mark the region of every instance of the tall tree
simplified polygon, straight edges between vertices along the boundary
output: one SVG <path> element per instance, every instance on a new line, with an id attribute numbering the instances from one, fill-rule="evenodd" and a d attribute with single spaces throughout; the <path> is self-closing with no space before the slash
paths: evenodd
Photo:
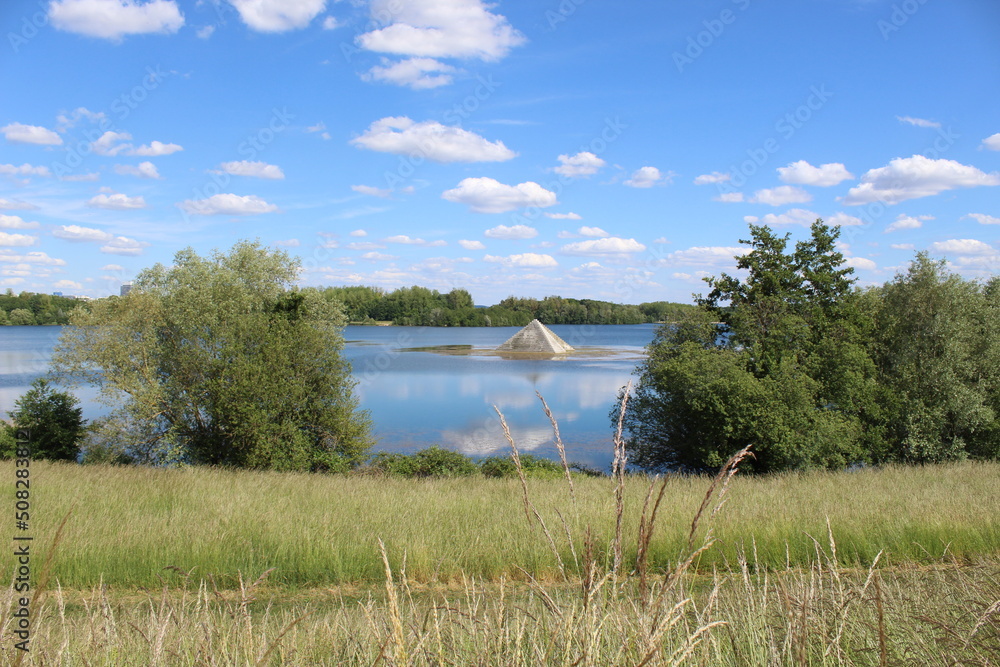
<path id="1" fill-rule="evenodd" d="M 294 289 L 299 264 L 283 252 L 266 250 L 259 243 L 239 242 L 226 255 L 218 252 L 204 259 L 189 248 L 176 254 L 173 266 L 158 265 L 139 273 L 128 296 L 96 302 L 89 313 L 79 311 L 63 335 L 52 362 L 55 375 L 67 382 L 85 382 L 100 386 L 103 401 L 119 408 L 101 424 L 108 440 L 125 443 L 130 456 L 153 463 L 184 462 L 289 470 L 311 470 L 343 467 L 362 461 L 371 444 L 367 414 L 359 412 L 348 364 L 341 358 L 343 314 L 315 290 Z"/>
<path id="2" fill-rule="evenodd" d="M 68 460 L 75 461 L 79 452 L 78 444 L 83 436 L 85 423 L 78 399 L 69 393 L 56 391 L 46 379 L 38 379 L 33 382 L 30 389 L 15 402 L 15 410 L 9 413 L 14 427 L 26 434 L 32 457 L 57 460 Z"/>

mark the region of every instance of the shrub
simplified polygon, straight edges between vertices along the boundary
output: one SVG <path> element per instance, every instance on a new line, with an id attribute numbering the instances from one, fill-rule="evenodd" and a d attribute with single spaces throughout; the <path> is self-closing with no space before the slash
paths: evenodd
<path id="1" fill-rule="evenodd" d="M 564 474 L 560 464 L 552 460 L 529 454 L 520 454 L 520 459 L 522 468 L 526 477 L 549 479 L 558 478 Z M 497 478 L 516 477 L 517 473 L 516 467 L 511 457 L 507 456 L 494 456 L 484 458 L 480 463 L 480 470 L 484 476 Z"/>

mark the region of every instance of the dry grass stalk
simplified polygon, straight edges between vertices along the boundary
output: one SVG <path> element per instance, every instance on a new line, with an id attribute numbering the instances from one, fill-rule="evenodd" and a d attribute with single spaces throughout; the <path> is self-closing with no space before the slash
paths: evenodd
<path id="1" fill-rule="evenodd" d="M 576 496 L 573 481 L 565 451 L 565 448 L 560 435 L 558 424 L 547 403 L 540 393 L 536 389 L 536 395 L 542 403 L 543 409 L 545 414 L 550 421 L 554 432 L 554 440 L 566 478 L 574 506 L 576 503 Z"/>
<path id="2" fill-rule="evenodd" d="M 622 526 L 624 511 L 624 489 L 625 469 L 627 462 L 627 457 L 625 443 L 622 436 L 627 405 L 632 383 L 630 379 L 622 394 L 616 428 L 613 440 L 614 446 L 614 456 L 612 472 L 616 481 L 615 492 L 615 535 L 613 545 L 613 572 L 617 575 L 620 571 L 623 556 L 622 549 Z"/>

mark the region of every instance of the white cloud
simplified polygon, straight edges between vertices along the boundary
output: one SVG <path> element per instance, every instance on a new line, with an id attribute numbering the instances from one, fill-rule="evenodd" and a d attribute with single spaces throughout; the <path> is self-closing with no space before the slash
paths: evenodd
<path id="1" fill-rule="evenodd" d="M 350 232 L 349 235 L 353 237 L 363 237 L 367 236 L 367 231 L 363 229 L 357 229 Z"/>
<path id="2" fill-rule="evenodd" d="M 376 252 L 372 251 L 373 252 L 368 252 L 361 255 L 361 258 L 372 261 L 386 261 L 396 259 L 398 257 L 390 255 Z"/>
<path id="3" fill-rule="evenodd" d="M 9 164 L 0 164 L 0 175 L 40 176 L 46 177 L 51 176 L 50 168 L 43 166 L 35 166 L 25 163 L 19 166 Z"/>
<path id="4" fill-rule="evenodd" d="M 964 218 L 970 218 L 975 220 L 981 224 L 1000 224 L 1000 217 L 991 216 L 986 214 L 972 213 L 974 214 L 969 214 Z"/>
<path id="5" fill-rule="evenodd" d="M 638 242 L 634 238 L 626 239 L 615 237 L 607 237 L 598 239 L 571 243 L 563 246 L 560 250 L 565 254 L 578 255 L 616 255 L 629 254 L 644 251 L 646 246 Z"/>
<path id="6" fill-rule="evenodd" d="M 374 196 L 382 198 L 386 198 L 390 197 L 392 193 L 392 189 L 381 189 L 373 186 L 361 185 L 352 185 L 350 189 L 364 195 Z"/>
<path id="7" fill-rule="evenodd" d="M 807 227 L 811 226 L 819 216 L 815 213 L 809 210 L 798 208 L 793 208 L 781 214 L 768 214 L 760 218 L 760 223 L 766 225 L 774 226 L 789 225 L 799 225 Z"/>
<path id="8" fill-rule="evenodd" d="M 260 161 L 245 161 L 236 161 L 224 162 L 219 165 L 222 172 L 233 175 L 266 179 L 275 180 L 280 180 L 286 178 L 280 167 Z"/>
<path id="9" fill-rule="evenodd" d="M 658 168 L 650 166 L 644 166 L 632 173 L 631 177 L 624 182 L 625 185 L 637 188 L 648 188 L 662 182 L 668 182 L 672 178 L 672 174 L 663 175 Z"/>
<path id="10" fill-rule="evenodd" d="M 414 57 L 395 62 L 382 58 L 382 65 L 373 66 L 368 72 L 362 75 L 362 79 L 366 81 L 378 81 L 408 87 L 414 90 L 425 90 L 447 85 L 453 82 L 452 74 L 456 72 L 456 68 L 432 58 L 420 58 Z"/>
<path id="11" fill-rule="evenodd" d="M 843 181 L 853 179 L 854 175 L 850 173 L 842 163 L 831 163 L 823 164 L 818 167 L 813 166 L 803 159 L 777 169 L 780 180 L 784 183 L 825 187 L 837 185 Z"/>
<path id="12" fill-rule="evenodd" d="M 315 17 L 325 9 L 326 0 L 227 0 L 235 7 L 244 23 L 254 31 L 277 33 L 306 27 Z"/>
<path id="13" fill-rule="evenodd" d="M 467 250 L 481 250 L 485 249 L 485 245 L 481 242 L 477 240 L 459 240 L 458 243 L 461 247 Z"/>
<path id="14" fill-rule="evenodd" d="M 586 177 L 596 174 L 599 169 L 606 165 L 606 162 L 593 153 L 588 151 L 584 151 L 572 156 L 566 155 L 559 155 L 557 159 L 560 161 L 561 165 L 553 169 L 558 174 L 571 178 Z"/>
<path id="15" fill-rule="evenodd" d="M 715 171 L 714 172 L 697 176 L 693 181 L 695 185 L 715 184 L 729 181 L 731 178 L 731 174 Z"/>
<path id="16" fill-rule="evenodd" d="M 844 261 L 845 265 L 856 269 L 871 270 L 875 270 L 877 267 L 876 263 L 870 259 L 859 257 L 845 257 Z"/>
<path id="17" fill-rule="evenodd" d="M 108 264 L 101 267 L 101 271 L 124 271 L 124 267 L 118 264 Z"/>
<path id="18" fill-rule="evenodd" d="M 13 200 L 0 198 L 0 210 L 34 210 L 38 208 L 34 205 L 20 200 Z"/>
<path id="19" fill-rule="evenodd" d="M 917 229 L 922 227 L 923 221 L 934 220 L 934 216 L 918 216 L 916 217 L 900 214 L 895 221 L 888 226 L 884 233 L 888 233 L 901 230 L 912 229 Z"/>
<path id="20" fill-rule="evenodd" d="M 930 245 L 930 249 L 934 252 L 945 253 L 949 253 L 959 255 L 989 255 L 993 254 L 997 251 L 988 244 L 978 240 L 972 239 L 950 239 L 945 241 L 935 242 Z"/>
<path id="21" fill-rule="evenodd" d="M 214 195 L 206 199 L 200 200 L 187 200 L 177 204 L 184 212 L 193 215 L 254 215 L 278 211 L 278 207 L 254 195 L 241 196 L 235 194 L 227 193 Z"/>
<path id="22" fill-rule="evenodd" d="M 572 212 L 567 213 L 544 213 L 545 216 L 551 219 L 564 220 L 581 220 L 582 216 Z"/>
<path id="23" fill-rule="evenodd" d="M 105 112 L 93 112 L 84 107 L 80 107 L 68 113 L 61 113 L 57 115 L 57 131 L 63 132 L 76 126 L 81 119 L 86 119 L 93 123 L 97 123 L 106 118 Z"/>
<path id="24" fill-rule="evenodd" d="M 859 218 L 852 216 L 842 212 L 839 212 L 829 217 L 824 221 L 831 226 L 860 226 L 864 224 L 864 221 Z"/>
<path id="25" fill-rule="evenodd" d="M 39 126 L 27 125 L 19 123 L 13 123 L 7 125 L 0 129 L 4 134 L 7 141 L 15 143 L 22 143 L 42 145 L 61 145 L 63 142 L 62 138 L 55 132 L 44 127 Z"/>
<path id="26" fill-rule="evenodd" d="M 990 136 L 983 140 L 981 146 L 984 148 L 991 150 L 1000 151 L 1000 132 Z"/>
<path id="27" fill-rule="evenodd" d="M 132 144 L 124 143 L 132 139 L 131 134 L 124 132 L 106 131 L 96 140 L 91 143 L 91 148 L 93 152 L 99 155 L 114 156 L 120 152 L 129 148 Z"/>
<path id="28" fill-rule="evenodd" d="M 66 240 L 77 242 L 105 242 L 113 239 L 114 235 L 98 229 L 79 226 L 77 225 L 64 225 L 56 228 L 52 233 L 53 236 Z"/>
<path id="29" fill-rule="evenodd" d="M 804 190 L 797 187 L 787 185 L 774 188 L 757 190 L 749 201 L 753 203 L 767 204 L 773 206 L 779 206 L 796 203 L 804 203 L 812 201 L 812 195 Z"/>
<path id="30" fill-rule="evenodd" d="M 101 253 L 126 256 L 137 256 L 141 254 L 143 248 L 149 246 L 149 243 L 121 236 L 116 236 L 100 248 Z"/>
<path id="31" fill-rule="evenodd" d="M 126 165 L 116 164 L 114 167 L 115 172 L 121 175 L 132 175 L 140 178 L 159 179 L 160 176 L 155 165 L 147 160 L 137 165 Z"/>
<path id="32" fill-rule="evenodd" d="M 521 254 L 514 254 L 506 257 L 500 256 L 487 255 L 483 258 L 486 262 L 503 264 L 505 266 L 528 268 L 544 268 L 557 266 L 558 262 L 550 255 L 546 254 L 530 253 L 525 253 Z"/>
<path id="33" fill-rule="evenodd" d="M 448 244 L 443 240 L 437 240 L 429 242 L 421 238 L 413 238 L 406 235 L 395 235 L 385 239 L 385 242 L 390 243 L 394 243 L 408 245 L 413 245 L 433 247 L 443 246 Z"/>
<path id="34" fill-rule="evenodd" d="M 117 194 L 100 194 L 90 199 L 87 203 L 88 207 L 116 210 L 128 210 L 145 208 L 146 204 L 142 196 L 132 197 L 119 193 Z"/>
<path id="35" fill-rule="evenodd" d="M 83 289 L 83 285 L 81 283 L 67 279 L 62 279 L 53 283 L 53 287 L 60 289 L 70 289 L 79 290 Z"/>
<path id="36" fill-rule="evenodd" d="M 896 116 L 897 120 L 904 123 L 919 127 L 930 128 L 941 128 L 941 123 L 924 119 L 907 116 Z"/>
<path id="37" fill-rule="evenodd" d="M 500 183 L 492 178 L 481 177 L 463 179 L 456 188 L 445 191 L 441 197 L 447 200 L 468 205 L 474 212 L 487 213 L 500 213 L 529 206 L 548 207 L 558 203 L 556 194 L 531 181 L 512 186 Z"/>
<path id="38" fill-rule="evenodd" d="M 48 18 L 57 29 L 82 35 L 118 41 L 125 35 L 155 33 L 175 33 L 184 23 L 184 18 L 173 0 L 154 0 L 141 4 L 128 0 L 54 0 L 49 4 Z"/>
<path id="39" fill-rule="evenodd" d="M 711 266 L 730 265 L 735 264 L 735 257 L 748 253 L 750 248 L 740 246 L 734 247 L 722 247 L 716 246 L 708 247 L 696 246 L 687 249 L 671 253 L 665 257 L 662 263 L 666 265 L 682 265 Z"/>
<path id="40" fill-rule="evenodd" d="M 196 36 L 201 39 L 207 39 L 211 37 L 215 30 L 215 25 L 207 25 L 196 30 Z"/>
<path id="41" fill-rule="evenodd" d="M 23 234 L 9 233 L 0 231 L 0 246 L 30 246 L 35 244 L 38 237 Z"/>
<path id="42" fill-rule="evenodd" d="M 100 174 L 96 172 L 91 173 L 77 174 L 64 176 L 60 176 L 60 180 L 70 182 L 90 182 L 99 180 Z"/>
<path id="43" fill-rule="evenodd" d="M 598 227 L 581 226 L 577 231 L 581 236 L 601 238 L 611 236 L 605 231 Z"/>
<path id="44" fill-rule="evenodd" d="M 514 158 L 517 154 L 506 147 L 501 141 L 491 142 L 481 136 L 458 127 L 445 126 L 435 121 L 414 122 L 409 117 L 386 117 L 372 123 L 364 134 L 349 141 L 352 145 L 380 152 L 408 155 L 417 155 L 439 163 L 464 162 L 499 162 Z"/>
<path id="45" fill-rule="evenodd" d="M 67 266 L 67 261 L 49 256 L 44 252 L 38 251 L 29 252 L 23 255 L 16 254 L 12 251 L 0 249 L 0 262 L 17 264 L 22 263 L 46 265 L 47 266 Z"/>
<path id="46" fill-rule="evenodd" d="M 961 164 L 955 160 L 931 159 L 921 155 L 915 155 L 908 158 L 894 158 L 887 166 L 870 170 L 861 177 L 861 184 L 850 190 L 844 200 L 844 204 L 855 205 L 879 201 L 889 204 L 896 204 L 905 200 L 930 196 L 952 189 L 970 187 L 1000 185 L 1000 173 L 987 174 L 974 167 Z"/>
<path id="47" fill-rule="evenodd" d="M 914 244 L 908 243 L 901 244 L 891 244 L 891 249 L 911 251 L 915 249 Z"/>
<path id="48" fill-rule="evenodd" d="M 533 238 L 538 234 L 537 230 L 529 226 L 519 224 L 512 226 L 500 225 L 485 231 L 484 235 L 489 238 L 508 240 L 517 240 Z"/>
<path id="49" fill-rule="evenodd" d="M 128 155 L 139 156 L 147 156 L 149 157 L 167 155 L 183 150 L 182 146 L 172 143 L 167 144 L 154 140 L 150 144 L 141 146 L 134 148 L 130 148 L 127 152 Z"/>
<path id="50" fill-rule="evenodd" d="M 39 227 L 39 223 L 34 221 L 24 221 L 21 217 L 14 215 L 0 215 L 0 228 L 7 229 L 36 229 Z"/>
<path id="51" fill-rule="evenodd" d="M 505 17 L 491 12 L 480 0 L 409 0 L 403 3 L 392 0 L 374 0 L 371 4 L 371 16 L 384 23 L 383 17 L 391 17 L 391 24 L 360 35 L 356 41 L 364 49 L 384 53 L 435 58 L 445 57 L 494 61 L 506 56 L 510 49 L 526 42 L 524 36 L 510 25 Z"/>
<path id="52" fill-rule="evenodd" d="M 324 30 L 333 30 L 341 26 L 341 25 L 335 17 L 331 16 L 326 16 L 323 21 L 322 26 Z"/>
<path id="53" fill-rule="evenodd" d="M 731 192 L 729 193 L 722 193 L 713 199 L 720 202 L 727 203 L 739 203 L 744 201 L 744 195 L 740 192 Z"/>

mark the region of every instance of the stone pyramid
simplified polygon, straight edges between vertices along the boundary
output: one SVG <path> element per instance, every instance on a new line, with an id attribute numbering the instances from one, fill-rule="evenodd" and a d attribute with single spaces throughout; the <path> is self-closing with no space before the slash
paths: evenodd
<path id="1" fill-rule="evenodd" d="M 554 354 L 569 352 L 574 349 L 550 330 L 538 320 L 536 318 L 496 349 L 497 351 L 508 352 L 549 353 Z"/>

